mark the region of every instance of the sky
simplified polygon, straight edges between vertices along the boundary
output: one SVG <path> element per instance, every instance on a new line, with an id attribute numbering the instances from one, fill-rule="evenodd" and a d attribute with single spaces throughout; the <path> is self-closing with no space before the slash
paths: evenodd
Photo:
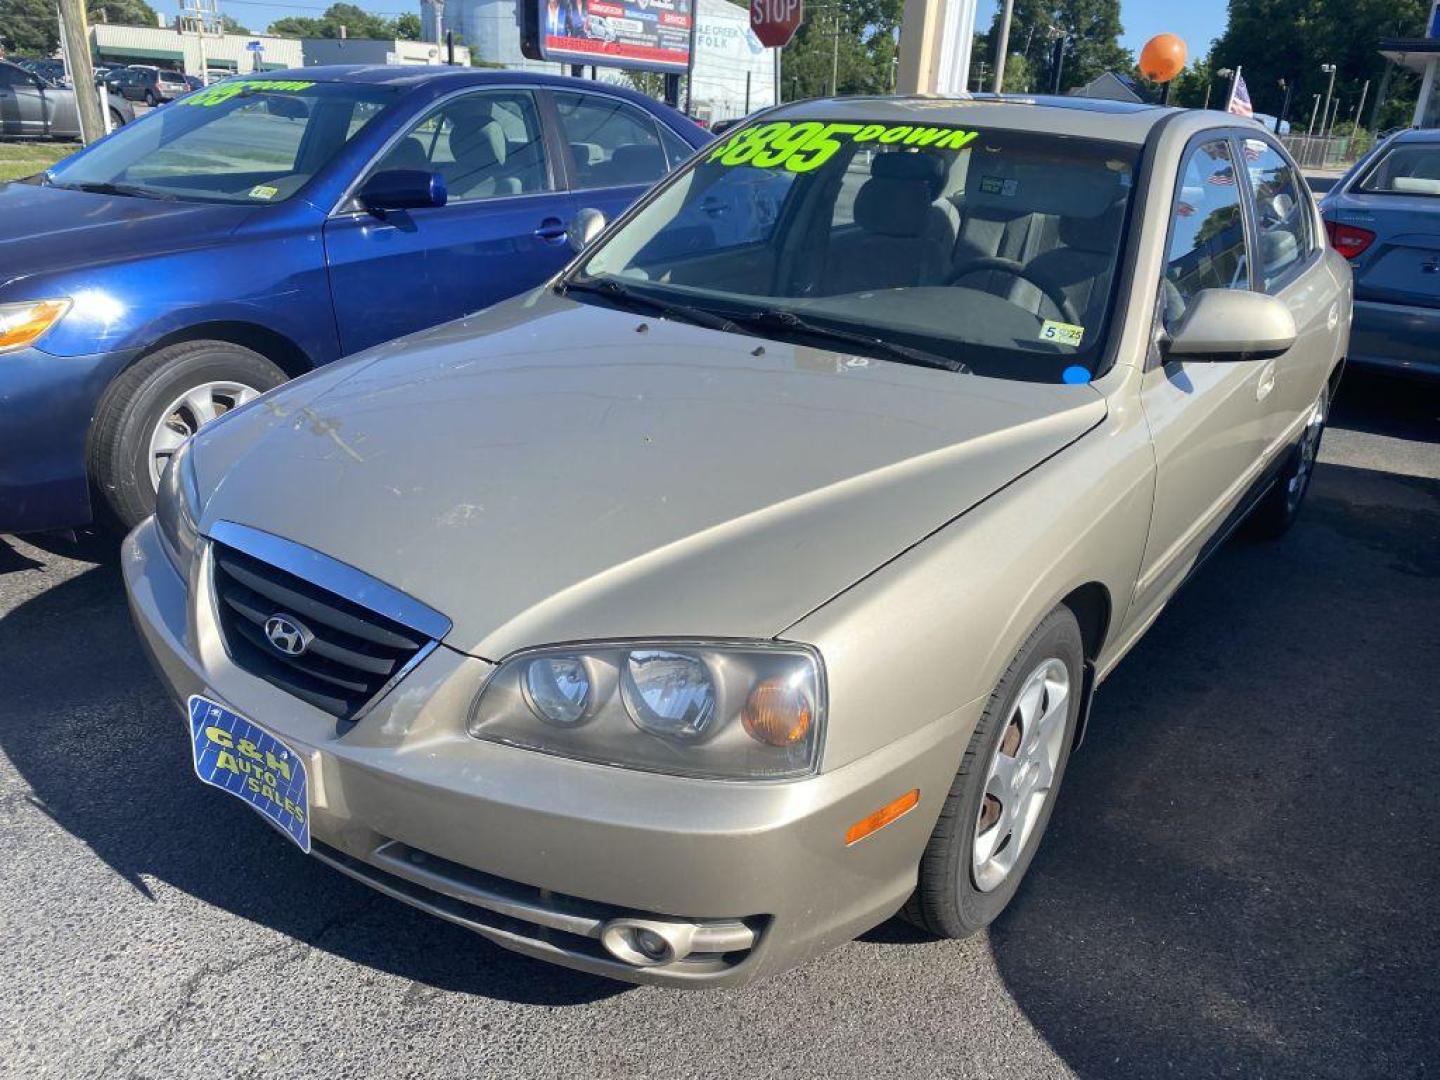
<path id="1" fill-rule="evenodd" d="M 1125 31 L 1121 42 L 1137 55 L 1150 37 L 1163 32 L 1176 33 L 1185 41 L 1190 58 L 1200 58 L 1208 53 L 1210 42 L 1222 33 L 1226 20 L 1226 0 L 1121 0 L 1121 16 Z M 272 3 L 265 0 L 220 0 L 221 11 L 254 31 L 262 31 L 273 21 L 286 15 L 316 16 L 328 6 L 330 0 L 301 0 L 297 3 Z M 400 13 L 419 13 L 419 0 L 351 0 L 361 7 L 391 17 Z M 977 30 L 989 29 L 996 8 L 996 0 L 979 0 L 976 24 Z"/>

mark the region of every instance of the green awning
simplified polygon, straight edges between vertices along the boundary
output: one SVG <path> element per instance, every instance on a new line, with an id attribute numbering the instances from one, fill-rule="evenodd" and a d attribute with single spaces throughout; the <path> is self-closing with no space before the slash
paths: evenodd
<path id="1" fill-rule="evenodd" d="M 109 45 L 99 45 L 96 50 L 99 55 L 130 59 L 144 59 L 184 61 L 184 51 Z"/>
<path id="2" fill-rule="evenodd" d="M 237 62 L 229 59 L 207 58 L 206 65 L 209 68 L 215 69 L 238 70 Z"/>

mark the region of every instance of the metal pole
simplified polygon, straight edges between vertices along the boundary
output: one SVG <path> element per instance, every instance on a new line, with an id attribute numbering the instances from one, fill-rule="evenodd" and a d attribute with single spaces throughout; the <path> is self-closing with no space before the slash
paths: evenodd
<path id="1" fill-rule="evenodd" d="M 746 75 L 745 104 L 744 115 L 749 116 L 751 109 L 751 85 L 753 72 L 747 70 Z"/>
<path id="2" fill-rule="evenodd" d="M 1209 110 L 1213 81 L 1207 81 L 1206 91 L 1202 110 Z"/>
<path id="3" fill-rule="evenodd" d="M 1225 112 L 1229 113 L 1233 104 L 1235 94 L 1240 81 L 1243 68 L 1241 65 L 1237 65 L 1230 77 L 1230 83 L 1229 90 L 1226 97 Z"/>
<path id="4" fill-rule="evenodd" d="M 1330 105 L 1337 69 L 1337 65 L 1333 64 L 1326 64 L 1322 66 L 1322 71 L 1328 68 L 1329 80 L 1325 97 L 1325 102 L 1321 113 L 1322 123 L 1322 135 L 1323 137 L 1324 126 L 1323 122 L 1330 109 Z"/>
<path id="5" fill-rule="evenodd" d="M 447 64 L 453 66 L 455 62 L 454 39 L 453 30 L 447 30 L 445 33 L 445 43 L 447 54 Z"/>
<path id="6" fill-rule="evenodd" d="M 1052 94 L 1059 96 L 1063 72 L 1065 46 L 1068 40 L 1068 34 L 1061 34 L 1056 41 L 1056 47 L 1052 85 Z"/>
<path id="7" fill-rule="evenodd" d="M 838 70 L 838 44 L 840 33 L 839 9 L 832 12 L 833 24 L 832 49 L 832 67 L 830 91 L 830 96 L 834 98 L 837 94 Z"/>
<path id="8" fill-rule="evenodd" d="M 59 0 L 62 36 L 69 65 L 82 140 L 87 145 L 104 136 L 105 129 L 95 85 L 94 70 L 90 52 L 84 0 Z"/>
<path id="9" fill-rule="evenodd" d="M 1362 86 L 1362 92 L 1355 113 L 1355 128 L 1357 129 L 1361 127 L 1363 123 L 1364 108 L 1367 97 L 1370 84 L 1370 80 L 1368 78 Z"/>
<path id="10" fill-rule="evenodd" d="M 1317 93 L 1313 95 L 1312 114 L 1307 133 L 1307 139 L 1313 137 L 1318 113 L 1321 95 Z"/>
<path id="11" fill-rule="evenodd" d="M 1006 62 L 1013 10 L 1013 0 L 1004 0 L 1002 10 L 1000 28 L 994 61 L 995 66 L 994 79 L 994 92 L 998 94 L 1003 92 L 1004 79 Z"/>

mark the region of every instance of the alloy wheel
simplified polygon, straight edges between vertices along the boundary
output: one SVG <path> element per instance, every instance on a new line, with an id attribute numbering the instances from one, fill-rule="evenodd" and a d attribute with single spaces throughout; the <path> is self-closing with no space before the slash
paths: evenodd
<path id="1" fill-rule="evenodd" d="M 260 391 L 247 385 L 232 381 L 210 381 L 190 389 L 178 397 L 166 408 L 149 441 L 148 463 L 152 487 L 158 489 L 159 479 L 170 458 L 183 443 L 209 422 L 259 396 Z"/>
<path id="2" fill-rule="evenodd" d="M 1067 724 L 1071 683 L 1069 669 L 1059 658 L 1050 657 L 1041 662 L 1023 682 L 991 760 L 976 821 L 972 850 L 972 875 L 976 888 L 987 893 L 1001 885 L 1013 870 L 1042 815 L 1046 803 L 1053 790 Z"/>

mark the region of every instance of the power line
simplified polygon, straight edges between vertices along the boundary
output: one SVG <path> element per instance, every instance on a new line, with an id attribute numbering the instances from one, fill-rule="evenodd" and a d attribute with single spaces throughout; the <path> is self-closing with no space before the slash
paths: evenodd
<path id="1" fill-rule="evenodd" d="M 293 10 L 313 11 L 323 13 L 329 10 L 331 5 L 322 6 L 291 3 L 286 0 L 277 0 L 273 3 L 268 0 L 225 0 L 226 6 L 235 5 L 248 6 L 282 10 L 287 12 Z M 374 11 L 367 9 L 361 9 L 372 15 L 396 17 L 407 14 L 413 14 L 413 11 Z"/>

